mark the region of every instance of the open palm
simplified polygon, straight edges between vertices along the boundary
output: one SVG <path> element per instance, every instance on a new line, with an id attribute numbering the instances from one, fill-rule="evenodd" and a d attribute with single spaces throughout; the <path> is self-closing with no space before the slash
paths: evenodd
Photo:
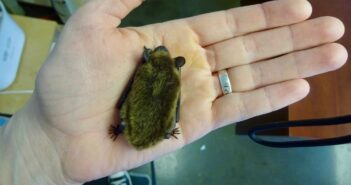
<path id="1" fill-rule="evenodd" d="M 339 68 L 346 61 L 347 53 L 343 46 L 332 43 L 343 35 L 344 28 L 341 22 L 335 18 L 325 17 L 304 21 L 311 15 L 311 6 L 306 0 L 281 0 L 253 6 L 227 10 L 179 20 L 139 27 L 116 28 L 123 18 L 134 8 L 140 4 L 141 0 L 96 0 L 89 2 L 76 13 L 67 24 L 57 45 L 38 75 L 35 92 L 31 102 L 38 107 L 46 133 L 52 141 L 61 161 L 60 171 L 68 180 L 81 183 L 111 174 L 111 173 L 136 167 L 167 153 L 178 149 L 217 128 L 252 117 L 279 109 L 297 101 L 306 96 L 309 90 L 308 82 L 300 79 Z M 108 127 L 119 120 L 116 104 L 142 57 L 143 47 L 154 48 L 160 45 L 165 45 L 174 57 L 183 55 L 186 59 L 186 64 L 182 69 L 181 84 L 181 109 L 179 126 L 181 133 L 179 139 L 169 139 L 149 149 L 137 151 L 121 136 L 114 142 L 108 137 Z M 223 97 L 216 72 L 227 68 L 234 92 Z"/>

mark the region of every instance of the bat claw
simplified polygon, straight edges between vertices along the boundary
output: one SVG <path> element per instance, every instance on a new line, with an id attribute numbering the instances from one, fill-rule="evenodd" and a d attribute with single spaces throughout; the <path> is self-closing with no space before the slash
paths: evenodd
<path id="1" fill-rule="evenodd" d="M 119 125 L 120 126 L 111 125 L 108 131 L 108 135 L 109 134 L 111 139 L 114 141 L 116 140 L 121 132 L 121 126 Z"/>
<path id="2" fill-rule="evenodd" d="M 180 133 L 180 132 L 179 128 L 174 128 L 171 132 L 166 134 L 165 138 L 168 139 L 170 139 L 172 137 L 176 139 L 178 139 L 177 135 L 181 134 Z"/>

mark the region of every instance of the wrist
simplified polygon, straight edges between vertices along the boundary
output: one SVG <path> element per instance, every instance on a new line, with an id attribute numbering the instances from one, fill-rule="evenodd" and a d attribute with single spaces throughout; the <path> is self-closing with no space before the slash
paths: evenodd
<path id="1" fill-rule="evenodd" d="M 15 185 L 19 184 L 38 185 L 64 185 L 75 184 L 67 179 L 61 166 L 61 158 L 54 144 L 45 130 L 45 124 L 38 119 L 38 112 L 32 99 L 26 106 L 12 117 L 7 125 L 3 126 L 0 131 L 0 185 Z"/>

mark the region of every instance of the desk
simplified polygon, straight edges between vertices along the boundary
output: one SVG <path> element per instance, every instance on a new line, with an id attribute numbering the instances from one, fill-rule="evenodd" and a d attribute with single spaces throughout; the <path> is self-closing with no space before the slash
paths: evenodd
<path id="1" fill-rule="evenodd" d="M 40 68 L 42 64 L 46 59 L 49 53 L 54 37 L 57 23 L 53 21 L 31 18 L 20 16 L 13 16 L 14 19 L 19 26 L 24 30 L 26 37 L 26 41 L 23 52 L 19 68 L 15 82 L 8 88 L 3 91 L 29 91 L 34 89 L 35 77 Z M 0 94 L 0 113 L 12 114 L 18 111 L 27 101 L 31 95 L 30 93 L 26 93 L 22 94 Z"/>

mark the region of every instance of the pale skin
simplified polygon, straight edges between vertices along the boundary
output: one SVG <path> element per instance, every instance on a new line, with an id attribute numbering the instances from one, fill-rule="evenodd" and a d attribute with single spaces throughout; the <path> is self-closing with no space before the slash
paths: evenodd
<path id="1" fill-rule="evenodd" d="M 85 182 L 139 166 L 170 152 L 174 151 L 196 140 L 217 128 L 282 108 L 302 99 L 309 93 L 309 85 L 303 78 L 334 70 L 342 66 L 348 57 L 344 47 L 334 42 L 344 34 L 344 26 L 337 18 L 325 17 L 308 20 L 312 10 L 311 5 L 305 0 L 283 0 L 207 14 L 185 19 L 140 27 L 116 28 L 123 18 L 133 9 L 141 4 L 141 0 L 91 0 L 70 19 L 66 26 L 58 44 L 41 69 L 37 78 L 35 91 L 28 104 L 11 119 L 9 125 L 0 129 L 0 185 L 14 184 L 59 185 L 81 184 Z M 118 120 L 118 111 L 115 107 L 119 98 L 142 56 L 143 47 L 153 48 L 164 44 L 174 56 L 184 56 L 187 61 L 182 70 L 182 95 L 179 127 L 181 132 L 177 139 L 169 139 L 152 148 L 140 151 L 135 150 L 121 135 L 114 143 L 108 134 L 108 128 Z M 227 68 L 233 87 L 234 93 L 223 96 L 218 82 L 217 71 Z"/>

